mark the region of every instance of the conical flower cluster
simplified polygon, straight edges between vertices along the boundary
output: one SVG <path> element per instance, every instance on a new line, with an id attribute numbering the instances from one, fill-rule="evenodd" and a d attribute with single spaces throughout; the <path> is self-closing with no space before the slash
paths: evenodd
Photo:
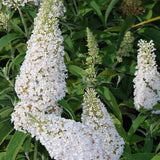
<path id="1" fill-rule="evenodd" d="M 34 23 L 34 29 L 30 39 L 27 44 L 28 48 L 25 59 L 21 67 L 19 76 L 17 76 L 15 87 L 16 92 L 18 96 L 21 101 L 29 101 L 32 105 L 32 103 L 36 103 L 40 111 L 47 112 L 52 110 L 57 110 L 57 102 L 65 96 L 66 91 L 66 85 L 65 80 L 66 76 L 66 69 L 63 58 L 64 54 L 64 49 L 62 44 L 63 42 L 63 37 L 61 36 L 61 32 L 58 27 L 58 17 L 62 17 L 65 10 L 63 4 L 57 1 L 50 0 L 45 2 L 40 9 L 37 17 Z M 56 113 L 59 115 L 61 113 Z"/>
<path id="2" fill-rule="evenodd" d="M 156 56 L 154 52 L 155 51 L 154 44 L 152 40 L 149 42 L 142 40 L 140 40 L 138 44 L 139 47 L 137 59 L 137 64 L 136 68 L 137 70 L 135 73 L 135 77 L 133 81 L 135 90 L 134 91 L 134 103 L 137 110 L 140 110 L 142 107 L 148 110 L 152 110 L 153 106 L 157 104 L 157 103 L 160 99 L 160 75 L 158 71 L 157 72 L 157 67 L 155 59 Z"/>
<path id="3" fill-rule="evenodd" d="M 124 36 L 123 41 L 121 43 L 119 50 L 117 52 L 117 57 L 116 57 L 118 62 L 122 62 L 123 61 L 123 57 L 129 57 L 130 56 L 130 52 L 134 51 L 133 50 L 133 46 L 134 38 L 131 32 L 129 31 L 128 30 Z"/>
<path id="4" fill-rule="evenodd" d="M 87 77 L 87 81 L 89 84 L 90 85 L 94 83 L 95 81 L 96 83 L 96 74 L 97 74 L 96 72 L 95 65 L 100 63 L 101 60 L 99 56 L 99 50 L 98 45 L 95 38 L 93 34 L 90 30 L 91 29 L 87 28 L 87 39 L 88 55 L 89 55 L 86 59 L 86 63 L 87 67 L 86 71 L 88 76 Z"/>
<path id="5" fill-rule="evenodd" d="M 102 144 L 101 144 L 104 150 L 106 159 L 117 160 L 119 159 L 123 152 L 124 144 L 124 142 L 122 138 L 117 132 L 112 119 L 107 111 L 107 110 L 104 105 L 97 96 L 97 94 L 94 89 L 90 88 L 91 89 L 87 89 L 84 95 L 83 111 L 82 118 L 82 123 L 89 127 L 89 128 L 93 129 L 96 134 L 100 139 Z"/>

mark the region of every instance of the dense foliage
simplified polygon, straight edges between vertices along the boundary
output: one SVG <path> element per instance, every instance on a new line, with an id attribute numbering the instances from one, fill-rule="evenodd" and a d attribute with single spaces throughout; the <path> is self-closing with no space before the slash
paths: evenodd
<path id="1" fill-rule="evenodd" d="M 64 39 L 65 55 L 65 61 L 68 71 L 67 86 L 68 92 L 65 98 L 58 103 L 64 108 L 63 117 L 81 122 L 82 105 L 84 92 L 87 86 L 86 80 L 87 76 L 86 72 L 87 66 L 86 61 L 88 54 L 86 31 L 87 27 L 93 32 L 98 43 L 99 49 L 99 55 L 101 59 L 101 63 L 96 65 L 97 79 L 94 83 L 94 87 L 108 110 L 113 119 L 119 133 L 123 138 L 125 142 L 125 148 L 121 160 L 156 160 L 160 159 L 160 130 L 160 122 L 159 115 L 153 114 L 149 111 L 144 110 L 136 111 L 134 104 L 134 92 L 133 81 L 137 63 L 137 43 L 139 39 L 144 39 L 148 41 L 152 40 L 155 44 L 157 65 L 160 66 L 160 46 L 159 42 L 160 38 L 160 21 L 159 9 L 160 1 L 156 0 L 125 0 L 121 1 L 115 0 L 64 0 L 64 4 L 67 10 L 66 14 L 66 18 L 60 21 L 60 25 Z M 31 3 L 17 9 L 3 7 L 0 0 L 0 6 L 1 12 L 6 13 L 6 19 L 0 14 L 0 160 L 12 160 L 16 159 L 27 160 L 47 160 L 51 159 L 45 148 L 28 134 L 25 134 L 14 130 L 13 125 L 10 120 L 14 107 L 18 100 L 17 96 L 14 90 L 15 79 L 19 72 L 20 67 L 24 59 L 27 47 L 26 43 L 30 37 L 33 27 L 33 22 L 39 8 Z M 158 109 L 159 104 L 155 105 Z"/>

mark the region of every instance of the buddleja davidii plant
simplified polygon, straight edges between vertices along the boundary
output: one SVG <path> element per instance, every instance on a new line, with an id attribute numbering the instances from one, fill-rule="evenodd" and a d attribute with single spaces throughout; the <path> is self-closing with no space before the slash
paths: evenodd
<path id="1" fill-rule="evenodd" d="M 82 123 L 67 119 L 61 117 L 62 109 L 57 102 L 63 98 L 67 90 L 65 80 L 67 76 L 66 69 L 63 59 L 64 54 L 63 41 L 59 27 L 59 19 L 57 18 L 63 17 L 65 9 L 62 2 L 57 0 L 53 1 L 51 0 L 42 2 L 37 18 L 35 20 L 33 33 L 28 43 L 28 50 L 20 70 L 20 75 L 16 78 L 15 89 L 20 101 L 16 105 L 12 114 L 12 121 L 16 130 L 30 133 L 32 137 L 34 137 L 42 143 L 49 153 L 51 158 L 68 160 L 69 159 L 85 159 L 86 157 L 89 159 L 106 159 L 104 148 L 100 144 L 101 140 L 96 133 L 94 133 L 92 129 Z"/>

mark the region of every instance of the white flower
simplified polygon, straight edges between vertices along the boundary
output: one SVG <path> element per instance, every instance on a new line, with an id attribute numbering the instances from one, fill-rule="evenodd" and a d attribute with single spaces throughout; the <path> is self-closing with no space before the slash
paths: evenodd
<path id="1" fill-rule="evenodd" d="M 143 40 L 140 40 L 138 44 L 139 47 L 137 59 L 137 64 L 136 68 L 137 70 L 135 73 L 135 77 L 133 81 L 135 90 L 134 91 L 134 103 L 137 110 L 140 110 L 141 107 L 144 107 L 145 109 L 152 110 L 153 106 L 157 104 L 157 103 L 160 99 L 160 75 L 158 71 L 157 72 L 157 67 L 155 59 L 156 56 L 154 52 L 155 50 L 153 41 L 147 42 Z"/>
<path id="2" fill-rule="evenodd" d="M 55 158 L 57 160 L 78 160 L 76 159 L 83 160 L 94 160 L 92 159 L 101 160 L 106 160 L 108 159 L 104 158 L 104 153 L 103 148 L 101 144 L 101 139 L 96 135 L 94 131 L 86 126 L 79 122 L 75 122 L 74 120 L 70 120 L 55 116 L 54 114 L 45 114 L 39 111 L 36 104 L 33 103 L 32 105 L 28 102 L 21 102 L 15 107 L 15 111 L 12 115 L 12 120 L 15 124 L 15 128 L 21 131 L 31 133 L 31 136 L 34 137 L 41 142 L 41 144 L 45 146 L 51 157 L 51 158 Z"/>
<path id="3" fill-rule="evenodd" d="M 62 17 L 64 12 L 64 8 L 62 2 L 57 0 L 53 1 L 54 0 L 44 1 L 39 11 L 38 15 L 34 23 L 34 29 L 29 41 L 27 42 L 28 46 L 27 49 L 28 49 L 26 54 L 25 59 L 21 67 L 19 76 L 17 76 L 15 86 L 15 90 L 18 96 L 21 101 L 28 101 L 37 102 L 37 105 L 41 111 L 45 112 L 54 109 L 54 106 L 58 107 L 56 103 L 64 97 L 67 90 L 66 87 L 65 78 L 67 77 L 66 72 L 66 67 L 63 58 L 64 54 L 63 41 L 63 37 L 61 36 L 61 32 L 58 27 L 58 21 L 59 23 L 58 17 Z"/>
<path id="4" fill-rule="evenodd" d="M 104 106 L 104 105 L 96 95 L 97 94 L 94 89 L 90 88 L 91 89 L 87 89 L 84 95 L 83 111 L 82 118 L 82 123 L 86 125 L 90 128 L 94 130 L 97 136 L 101 139 L 102 143 L 102 146 L 105 152 L 105 159 L 118 160 L 122 154 L 123 153 L 124 143 L 123 139 L 120 136 L 116 130 L 112 119 Z"/>

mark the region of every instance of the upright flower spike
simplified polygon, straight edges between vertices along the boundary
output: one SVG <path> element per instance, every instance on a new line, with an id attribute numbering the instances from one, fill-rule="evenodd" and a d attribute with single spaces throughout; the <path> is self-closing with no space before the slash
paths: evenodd
<path id="1" fill-rule="evenodd" d="M 105 159 L 112 160 L 118 160 L 122 154 L 123 153 L 124 143 L 123 139 L 122 139 L 116 130 L 112 119 L 106 109 L 104 105 L 96 95 L 98 95 L 97 94 L 94 89 L 90 88 L 91 89 L 87 89 L 84 95 L 83 106 L 82 123 L 84 124 L 95 131 L 96 135 L 100 138 L 102 142 L 102 146 L 104 150 L 105 154 Z"/>
<path id="2" fill-rule="evenodd" d="M 99 50 L 98 45 L 93 34 L 92 33 L 88 27 L 87 29 L 87 41 L 88 51 L 89 57 L 87 57 L 86 62 L 86 64 L 88 68 L 87 67 L 86 71 L 88 75 L 88 79 L 87 80 L 89 84 L 91 84 L 95 82 L 96 80 L 96 76 L 95 65 L 99 63 L 100 63 L 101 60 L 99 56 Z"/>
<path id="3" fill-rule="evenodd" d="M 158 71 L 157 72 L 157 67 L 155 59 L 156 56 L 154 52 L 155 51 L 154 44 L 152 40 L 149 42 L 146 41 L 141 39 L 138 43 L 139 49 L 138 48 L 137 64 L 136 68 L 137 70 L 135 73 L 135 77 L 133 81 L 134 83 L 134 103 L 137 110 L 139 110 L 142 108 L 144 108 L 148 110 L 152 110 L 154 105 L 158 104 L 157 103 L 160 99 L 160 75 Z"/>
<path id="4" fill-rule="evenodd" d="M 27 101 L 31 102 L 36 103 L 39 110 L 45 112 L 57 110 L 57 101 L 61 100 L 64 97 L 67 90 L 66 87 L 65 78 L 67 77 L 66 72 L 66 68 L 63 57 L 65 53 L 64 54 L 63 41 L 63 37 L 61 36 L 61 32 L 59 28 L 58 23 L 59 22 L 58 18 L 64 16 L 65 9 L 61 1 L 57 0 L 48 0 L 44 1 L 34 22 L 34 29 L 31 36 L 29 41 L 27 43 L 28 47 L 26 48 L 28 49 L 26 54 L 25 59 L 21 67 L 19 76 L 17 76 L 15 86 L 15 90 L 18 96 L 21 101 Z"/>
<path id="5" fill-rule="evenodd" d="M 118 62 L 122 62 L 123 58 L 124 57 L 128 57 L 130 54 L 131 51 L 132 53 L 133 47 L 134 38 L 131 32 L 129 31 L 128 30 L 124 36 L 123 40 L 118 51 L 117 52 L 117 60 Z"/>
<path id="6" fill-rule="evenodd" d="M 25 131 L 25 133 L 28 126 L 28 129 L 33 126 L 29 126 L 27 120 L 29 109 L 31 113 L 36 114 L 33 112 L 46 113 L 51 113 L 58 116 L 61 116 L 62 108 L 58 106 L 57 102 L 64 97 L 67 90 L 66 87 L 65 78 L 67 77 L 66 72 L 66 67 L 63 60 L 64 53 L 64 49 L 62 43 L 63 43 L 63 39 L 61 35 L 61 32 L 58 27 L 58 22 L 59 22 L 58 18 L 63 17 L 65 10 L 62 2 L 58 0 L 47 0 L 42 3 L 38 13 L 37 17 L 34 22 L 34 29 L 31 36 L 29 41 L 27 43 L 27 49 L 28 49 L 26 54 L 25 59 L 20 69 L 20 74 L 17 76 L 15 84 L 15 90 L 20 100 L 20 101 L 15 107 L 15 111 L 12 115 L 12 120 L 14 123 L 14 127 L 16 130 Z M 20 116 L 21 115 L 16 113 L 19 112 L 23 110 L 24 115 Z"/>

